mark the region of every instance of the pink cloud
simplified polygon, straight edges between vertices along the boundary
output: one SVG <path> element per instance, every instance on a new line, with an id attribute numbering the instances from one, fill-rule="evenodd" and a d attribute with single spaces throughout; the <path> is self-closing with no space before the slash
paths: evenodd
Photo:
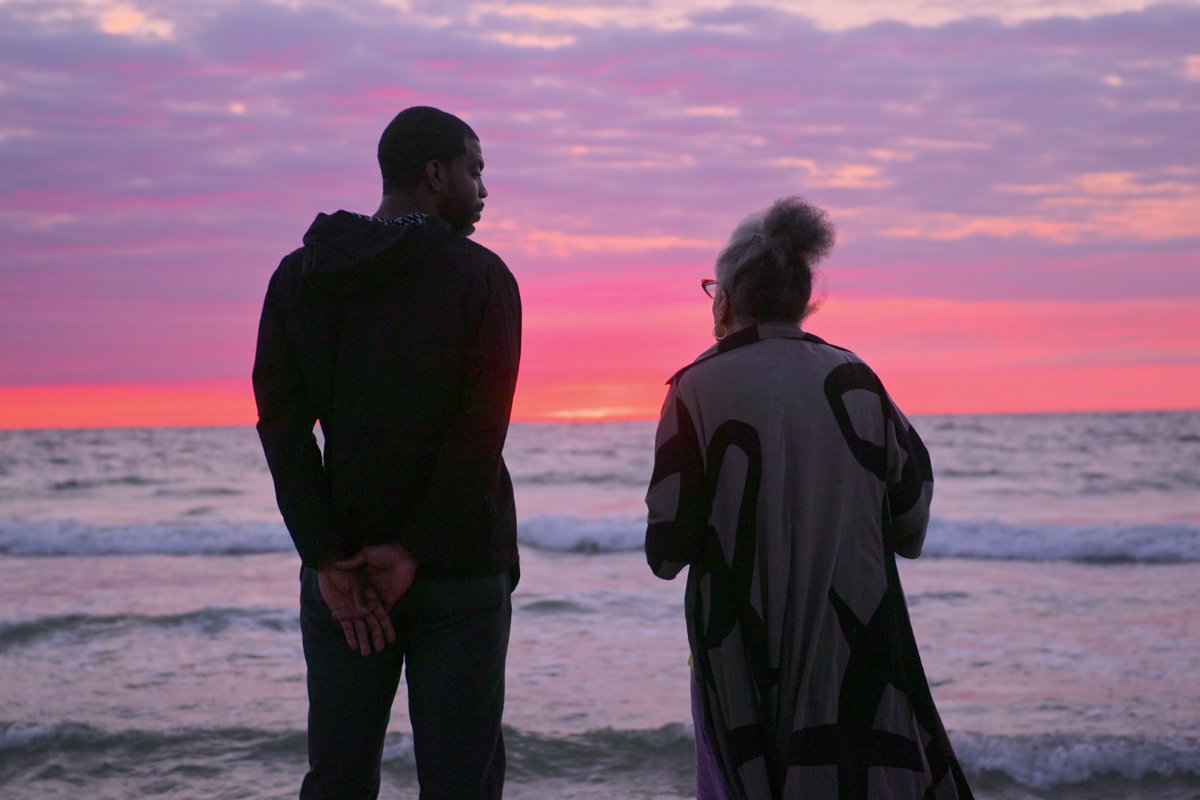
<path id="1" fill-rule="evenodd" d="M 372 153 L 379 130 L 402 105 L 432 102 L 464 115 L 483 136 L 492 199 L 477 238 L 505 256 L 525 287 L 529 328 L 525 375 L 583 403 L 588 385 L 630 387 L 663 378 L 704 343 L 706 308 L 694 285 L 739 217 L 784 194 L 800 193 L 831 210 L 842 237 L 825 273 L 831 302 L 815 321 L 880 344 L 882 362 L 920 370 L 921 359 L 971 344 L 997 369 L 1113 369 L 1153 364 L 1179 347 L 1136 330 L 1113 340 L 1113 319 L 1136 318 L 1153 331 L 1161 313 L 1179 342 L 1192 342 L 1182 316 L 1137 303 L 1195 302 L 1200 293 L 1193 134 L 1200 126 L 1191 67 L 1200 9 L 1165 5 L 1128 13 L 1007 25 L 981 19 L 924 27 L 890 23 L 830 32 L 797 14 L 755 8 L 704 12 L 680 28 L 623 27 L 577 3 L 572 14 L 458 16 L 453 25 L 434 25 L 424 10 L 336 2 L 290 6 L 251 4 L 165 4 L 146 19 L 170 24 L 170 35 L 106 35 L 93 16 L 65 13 L 38 21 L 33 4 L 0 4 L 0 236 L 6 257 L 0 267 L 0 385 L 234 378 L 243 375 L 266 276 L 319 210 L 374 209 L 378 184 Z M 1096 366 L 1084 341 L 1105 340 L 1127 361 Z M 887 308 L 853 304 L 888 300 L 937 322 L 894 319 Z M 1040 335 L 1003 335 L 1029 318 Z M 894 323 L 889 339 L 872 314 Z M 77 7 L 48 1 L 46 12 Z"/>

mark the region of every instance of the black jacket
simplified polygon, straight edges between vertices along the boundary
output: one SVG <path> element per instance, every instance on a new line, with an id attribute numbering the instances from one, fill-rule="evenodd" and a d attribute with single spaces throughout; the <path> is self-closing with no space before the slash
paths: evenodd
<path id="1" fill-rule="evenodd" d="M 521 309 L 517 283 L 499 256 L 451 231 L 440 219 L 426 217 L 423 224 L 395 224 L 341 211 L 318 216 L 304 237 L 304 246 L 285 257 L 271 278 L 263 308 L 253 372 L 259 432 L 273 478 L 280 510 L 302 560 L 312 566 L 324 555 L 349 555 L 366 545 L 397 541 L 418 557 L 423 579 L 480 577 L 505 571 L 517 561 L 516 522 L 511 481 L 502 457 L 520 354 Z M 319 420 L 324 438 L 324 459 L 314 436 L 314 423 Z"/>

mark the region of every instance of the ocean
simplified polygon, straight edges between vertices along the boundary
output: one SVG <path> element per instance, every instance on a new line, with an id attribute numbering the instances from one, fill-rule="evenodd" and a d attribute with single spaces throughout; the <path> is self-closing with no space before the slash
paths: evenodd
<path id="1" fill-rule="evenodd" d="M 305 675 L 297 616 L 298 562 L 279 518 L 257 437 L 250 427 L 0 431 L 0 797 L 10 800 L 53 798 L 294 798 L 305 768 Z M 938 707 L 977 796 L 997 800 L 1108 798 L 1179 800 L 1200 798 L 1200 412 L 1041 415 L 929 416 L 912 419 L 931 450 L 936 476 L 934 517 L 923 558 L 899 565 L 919 643 Z M 523 576 L 515 596 L 506 711 L 509 798 L 682 798 L 694 796 L 682 579 L 666 583 L 651 576 L 640 550 L 644 529 L 643 495 L 652 464 L 653 422 L 514 424 L 505 453 L 517 487 Z M 383 798 L 415 797 L 416 781 L 402 685 L 385 754 Z"/>

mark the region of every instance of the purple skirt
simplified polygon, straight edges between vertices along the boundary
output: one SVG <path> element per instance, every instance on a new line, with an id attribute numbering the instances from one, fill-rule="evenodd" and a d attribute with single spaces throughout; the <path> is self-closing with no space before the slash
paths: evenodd
<path id="1" fill-rule="evenodd" d="M 729 800 L 729 795 L 726 789 L 719 763 L 706 733 L 706 726 L 701 695 L 701 680 L 693 674 L 691 678 L 691 705 L 695 737 L 697 800 Z"/>

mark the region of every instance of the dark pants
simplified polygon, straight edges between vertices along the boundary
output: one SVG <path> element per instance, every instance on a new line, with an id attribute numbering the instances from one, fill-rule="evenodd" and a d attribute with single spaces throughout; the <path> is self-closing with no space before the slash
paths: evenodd
<path id="1" fill-rule="evenodd" d="M 318 589 L 316 570 L 305 567 L 301 573 L 301 620 L 309 696 L 308 746 L 310 767 L 299 794 L 302 799 L 373 800 L 378 796 L 384 739 L 402 668 L 405 672 L 421 798 L 500 798 L 504 780 L 505 756 L 500 724 L 504 697 L 504 672 L 511 617 L 509 578 L 506 574 L 480 579 L 415 583 L 391 612 L 397 640 L 380 653 L 365 657 L 348 648 L 341 625 L 334 620 Z"/>

